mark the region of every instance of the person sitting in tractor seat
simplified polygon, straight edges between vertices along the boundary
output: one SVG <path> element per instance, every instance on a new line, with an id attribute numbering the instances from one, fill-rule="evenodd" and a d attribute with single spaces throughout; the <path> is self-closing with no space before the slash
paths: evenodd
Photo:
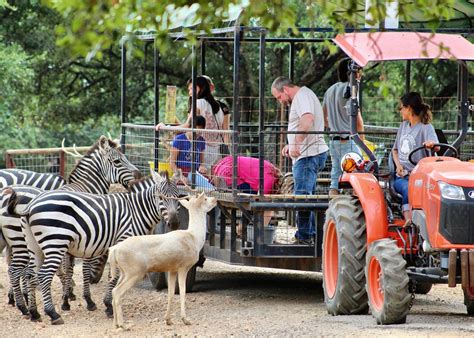
<path id="1" fill-rule="evenodd" d="M 409 155 L 411 151 L 418 147 L 423 146 L 427 148 L 433 148 L 434 144 L 439 142 L 434 128 L 430 123 L 432 119 L 431 108 L 424 102 L 419 93 L 411 92 L 402 96 L 400 100 L 399 108 L 403 121 L 399 127 L 392 151 L 393 158 L 396 168 L 396 175 L 394 185 L 395 191 L 402 195 L 402 207 L 403 215 L 408 224 L 411 220 L 411 215 L 408 198 L 408 179 L 409 175 L 415 166 L 409 160 Z M 427 155 L 422 151 L 418 151 L 412 156 L 412 160 L 416 163 Z"/>

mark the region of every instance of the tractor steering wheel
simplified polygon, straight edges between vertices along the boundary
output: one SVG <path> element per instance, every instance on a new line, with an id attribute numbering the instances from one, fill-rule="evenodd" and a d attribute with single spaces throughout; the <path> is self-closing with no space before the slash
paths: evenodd
<path id="1" fill-rule="evenodd" d="M 409 153 L 408 159 L 411 164 L 416 165 L 417 165 L 418 162 L 415 163 L 413 159 L 413 155 L 420 150 L 425 149 L 429 152 L 429 156 L 433 156 L 433 148 L 438 147 L 445 147 L 447 148 L 443 155 L 449 150 L 453 151 L 452 157 L 456 157 L 458 156 L 458 152 L 456 148 L 455 148 L 451 145 L 443 143 L 435 143 L 432 148 L 426 148 L 425 146 L 421 146 L 414 149 Z"/>

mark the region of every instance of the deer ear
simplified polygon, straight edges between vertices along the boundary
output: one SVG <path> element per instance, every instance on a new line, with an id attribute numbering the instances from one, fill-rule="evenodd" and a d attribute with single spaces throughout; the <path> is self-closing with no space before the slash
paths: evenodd
<path id="1" fill-rule="evenodd" d="M 180 205 L 182 205 L 187 209 L 189 209 L 189 201 L 185 199 L 181 200 L 178 201 L 182 204 Z"/>

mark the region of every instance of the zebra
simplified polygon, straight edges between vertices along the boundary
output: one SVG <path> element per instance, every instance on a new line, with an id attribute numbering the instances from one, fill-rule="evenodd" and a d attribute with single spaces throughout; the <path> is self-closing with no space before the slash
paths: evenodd
<path id="1" fill-rule="evenodd" d="M 52 190 L 57 189 L 66 184 L 66 180 L 59 175 L 50 173 L 39 173 L 27 170 L 13 168 L 15 169 L 4 169 L 0 170 L 0 189 L 3 188 L 14 185 L 24 185 L 42 189 L 43 190 Z M 9 266 L 12 260 L 11 255 L 11 250 L 9 244 L 9 238 L 16 232 L 10 228 L 8 236 L 2 233 L 4 232 L 3 225 L 11 225 L 13 229 L 20 229 L 20 223 L 18 218 L 3 218 L 0 222 L 0 235 L 1 239 L 0 248 L 1 253 L 6 246 L 8 251 L 7 254 Z M 11 286 L 8 293 L 8 304 L 15 305 L 13 288 Z M 9 224 L 10 220 L 14 223 Z"/>
<path id="2" fill-rule="evenodd" d="M 27 170 L 19 169 L 2 169 L 0 172 L 0 188 L 1 188 L 13 185 L 25 185 L 34 187 L 39 188 L 43 190 L 52 190 L 57 189 L 66 184 L 66 180 L 62 177 L 56 174 L 46 173 L 39 173 Z"/>
<path id="3" fill-rule="evenodd" d="M 59 189 L 66 191 L 73 191 L 86 192 L 98 194 L 103 194 L 107 193 L 111 183 L 119 183 L 126 187 L 131 182 L 141 177 L 140 173 L 117 148 L 117 144 L 102 135 L 99 139 L 76 165 L 68 179 L 69 183 Z M 21 294 L 20 279 L 24 272 L 29 260 L 29 255 L 24 242 L 23 245 L 17 245 L 12 252 L 12 263 L 9 270 L 11 285 L 14 291 L 17 306 L 24 315 L 30 314 L 32 320 L 38 320 L 40 317 L 35 308 L 30 308 L 28 313 Z M 62 279 L 63 284 L 64 296 L 63 310 L 68 310 L 70 307 L 67 301 L 72 297 L 70 280 L 67 276 L 72 275 L 73 261 L 69 256 L 64 264 L 65 274 L 66 278 Z M 23 234 L 11 232 L 8 237 L 15 239 L 18 243 L 24 240 Z M 17 191 L 26 199 L 25 192 L 18 188 Z M 30 293 L 29 298 L 35 297 Z M 87 308 L 90 310 L 95 310 L 95 308 Z M 37 191 L 37 196 L 41 193 Z"/>
<path id="4" fill-rule="evenodd" d="M 96 195 L 67 191 L 50 191 L 39 196 L 29 204 L 22 221 L 29 249 L 33 256 L 38 278 L 31 278 L 30 289 L 34 293 L 37 281 L 40 284 L 45 312 L 51 319 L 52 324 L 64 324 L 63 319 L 56 311 L 51 298 L 51 280 L 66 253 L 87 259 L 103 255 L 109 247 L 131 236 L 149 234 L 153 227 L 163 218 L 165 222 L 177 224 L 178 220 L 179 203 L 177 199 L 179 192 L 176 182 L 172 181 L 167 175 L 162 176 L 152 172 L 154 184 L 142 191 L 104 195 Z M 108 317 L 113 315 L 111 292 L 118 278 L 109 282 L 104 302 Z"/>

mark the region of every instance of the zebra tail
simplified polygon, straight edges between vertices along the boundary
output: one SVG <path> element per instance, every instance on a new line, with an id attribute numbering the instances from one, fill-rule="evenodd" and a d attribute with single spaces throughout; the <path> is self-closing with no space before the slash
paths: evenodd
<path id="1" fill-rule="evenodd" d="M 118 267 L 117 269 L 117 264 L 116 251 L 114 247 L 110 247 L 112 248 L 109 248 L 108 261 L 110 266 L 110 270 L 111 278 L 115 280 Z"/>
<path id="2" fill-rule="evenodd" d="M 10 214 L 15 214 L 15 209 L 18 203 L 17 194 L 15 190 L 11 188 L 7 188 L 3 191 L 5 191 L 5 193 L 9 193 L 11 195 L 8 197 L 7 212 Z"/>

